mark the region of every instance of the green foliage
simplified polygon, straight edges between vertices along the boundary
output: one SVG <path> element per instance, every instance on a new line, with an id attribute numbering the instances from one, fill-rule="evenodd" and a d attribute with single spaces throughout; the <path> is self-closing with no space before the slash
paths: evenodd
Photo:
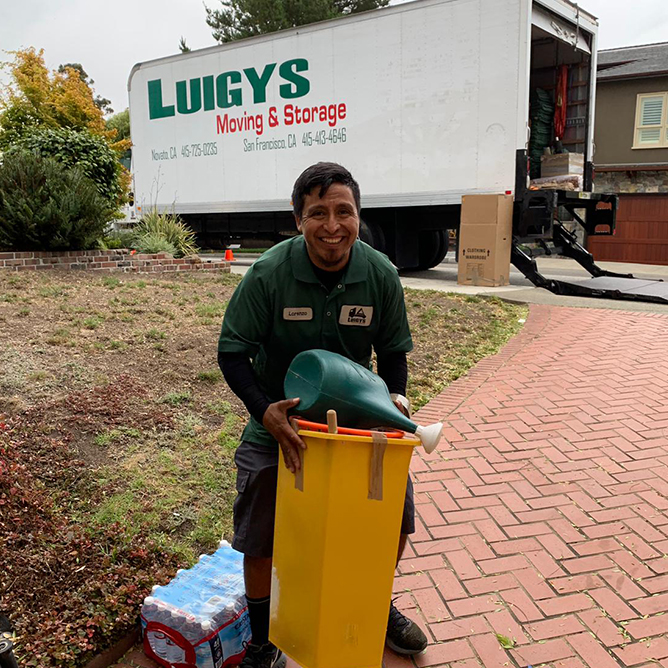
<path id="1" fill-rule="evenodd" d="M 134 243 L 135 235 L 132 230 L 117 230 L 111 232 L 99 241 L 99 245 L 102 250 L 128 248 L 132 248 Z"/>
<path id="2" fill-rule="evenodd" d="M 77 167 L 69 169 L 52 158 L 46 158 L 29 151 L 12 150 L 4 154 L 0 168 L 0 249 L 24 251 L 33 250 L 79 250 L 92 248 L 102 236 L 112 213 L 109 203 L 100 196 L 94 183 Z"/>
<path id="3" fill-rule="evenodd" d="M 91 316 L 83 319 L 83 324 L 84 328 L 91 330 L 97 329 L 103 321 L 99 316 Z"/>
<path id="4" fill-rule="evenodd" d="M 496 633 L 496 637 L 500 645 L 505 649 L 511 649 L 515 647 L 515 640 L 512 639 L 499 633 Z"/>
<path id="5" fill-rule="evenodd" d="M 164 331 L 155 328 L 151 328 L 151 329 L 147 331 L 145 335 L 147 339 L 152 340 L 162 340 L 166 338 L 166 335 Z"/>
<path id="6" fill-rule="evenodd" d="M 116 140 L 130 139 L 130 124 L 129 109 L 127 109 L 112 116 L 106 120 L 106 126 L 108 130 L 116 130 Z"/>
<path id="7" fill-rule="evenodd" d="M 17 145 L 55 159 L 68 167 L 78 166 L 95 184 L 101 196 L 105 198 L 112 207 L 117 207 L 125 202 L 128 196 L 121 177 L 122 169 L 116 153 L 103 138 L 85 130 L 75 130 L 59 128 L 39 130 L 24 136 Z"/>
<path id="8" fill-rule="evenodd" d="M 155 253 L 161 251 L 153 250 L 143 250 L 148 247 L 148 242 L 144 241 L 143 246 L 141 240 L 148 238 L 153 245 L 159 236 L 163 238 L 175 251 L 163 249 L 167 252 L 171 252 L 176 258 L 197 253 L 199 249 L 196 245 L 194 232 L 176 216 L 162 213 L 154 209 L 144 215 L 135 229 L 136 247 L 138 251 Z"/>
<path id="9" fill-rule="evenodd" d="M 133 245 L 139 253 L 153 254 L 158 253 L 168 253 L 173 256 L 177 256 L 177 248 L 171 243 L 161 234 L 153 232 L 148 232 L 137 236 L 136 237 Z"/>
<path id="10" fill-rule="evenodd" d="M 214 39 L 221 43 L 307 24 L 385 6 L 390 0 L 220 0 L 221 7 L 217 10 L 205 6 L 207 15 L 206 22 L 212 29 Z"/>
<path id="11" fill-rule="evenodd" d="M 163 396 L 160 401 L 175 407 L 188 403 L 192 402 L 192 394 L 188 391 L 173 391 L 175 392 L 170 392 Z"/>
<path id="12" fill-rule="evenodd" d="M 217 318 L 223 316 L 227 307 L 227 303 L 215 302 L 214 303 L 204 304 L 196 304 L 195 311 L 197 315 L 203 318 Z"/>
<path id="13" fill-rule="evenodd" d="M 114 289 L 121 284 L 120 280 L 114 276 L 107 276 L 102 278 L 102 284 L 110 289 Z"/>
<path id="14" fill-rule="evenodd" d="M 203 382 L 210 384 L 216 384 L 222 381 L 223 377 L 220 369 L 217 368 L 205 371 L 202 371 L 197 374 L 197 379 Z"/>

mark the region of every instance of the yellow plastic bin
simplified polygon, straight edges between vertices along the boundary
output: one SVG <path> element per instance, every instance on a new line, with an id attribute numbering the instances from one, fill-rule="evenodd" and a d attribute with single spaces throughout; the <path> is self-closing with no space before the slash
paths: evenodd
<path id="1" fill-rule="evenodd" d="M 413 449 L 421 443 L 418 439 L 405 437 L 368 436 L 322 433 L 309 429 L 300 429 L 299 434 L 306 444 L 302 472 L 296 476 L 283 465 L 279 466 L 271 599 L 270 640 L 303 668 L 381 668 L 409 465 Z"/>

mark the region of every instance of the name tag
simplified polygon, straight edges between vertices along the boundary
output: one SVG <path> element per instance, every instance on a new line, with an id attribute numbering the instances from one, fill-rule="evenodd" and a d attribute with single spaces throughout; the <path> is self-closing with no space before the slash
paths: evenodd
<path id="1" fill-rule="evenodd" d="M 283 309 L 283 316 L 284 320 L 295 321 L 307 321 L 313 319 L 313 311 L 311 307 L 288 307 Z"/>
<path id="2" fill-rule="evenodd" d="M 339 324 L 351 326 L 360 326 L 365 327 L 370 325 L 374 310 L 372 306 L 356 305 L 343 305 L 341 309 L 339 320 Z"/>

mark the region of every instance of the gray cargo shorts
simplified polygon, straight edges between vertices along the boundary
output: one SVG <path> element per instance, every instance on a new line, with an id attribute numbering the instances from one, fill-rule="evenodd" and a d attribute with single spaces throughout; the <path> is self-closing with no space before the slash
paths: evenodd
<path id="1" fill-rule="evenodd" d="M 237 466 L 237 496 L 233 505 L 234 535 L 232 545 L 234 549 L 251 557 L 271 557 L 273 550 L 274 525 L 278 468 L 280 455 L 279 448 L 273 448 L 243 441 L 239 446 L 235 455 L 235 462 Z M 413 486 L 409 475 L 404 505 L 401 529 L 401 534 L 411 534 L 415 532 Z"/>

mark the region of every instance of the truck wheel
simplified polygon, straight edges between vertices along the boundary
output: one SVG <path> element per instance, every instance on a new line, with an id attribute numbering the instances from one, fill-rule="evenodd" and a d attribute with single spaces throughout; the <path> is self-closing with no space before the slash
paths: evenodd
<path id="1" fill-rule="evenodd" d="M 447 230 L 429 230 L 419 234 L 419 263 L 415 270 L 420 271 L 435 267 L 442 262 L 448 252 L 449 244 L 449 236 Z"/>
<path id="2" fill-rule="evenodd" d="M 359 237 L 361 240 L 369 245 L 373 246 L 373 236 L 370 228 L 368 224 L 364 220 L 360 219 L 359 232 Z"/>
<path id="3" fill-rule="evenodd" d="M 359 235 L 360 239 L 380 252 L 385 253 L 386 251 L 386 244 L 384 232 L 379 224 L 372 222 L 368 223 L 360 218 Z"/>
<path id="4" fill-rule="evenodd" d="M 441 246 L 438 254 L 432 267 L 439 265 L 445 258 L 449 250 L 450 238 L 449 234 L 449 230 L 439 230 L 438 233 L 440 237 L 441 242 Z"/>

